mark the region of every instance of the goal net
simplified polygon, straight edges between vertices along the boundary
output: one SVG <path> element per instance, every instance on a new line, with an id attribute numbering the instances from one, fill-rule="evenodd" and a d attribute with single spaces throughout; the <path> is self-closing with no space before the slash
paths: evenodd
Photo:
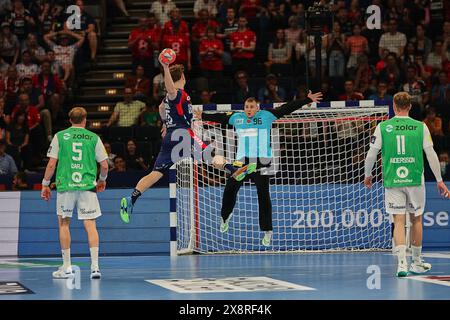
<path id="1" fill-rule="evenodd" d="M 284 252 L 326 250 L 378 250 L 391 248 L 391 227 L 390 220 L 384 209 L 384 195 L 381 179 L 381 160 L 374 167 L 374 186 L 370 189 L 364 188 L 364 161 L 374 129 L 379 122 L 388 119 L 389 106 L 374 106 L 371 100 L 372 107 L 319 108 L 313 104 L 274 122 L 270 137 L 273 153 L 272 165 L 263 173 L 271 176 L 270 192 L 273 210 L 273 237 L 270 247 L 262 247 L 261 240 L 264 235 L 259 226 L 257 191 L 253 183 L 246 181 L 240 190 L 227 233 L 220 233 L 222 199 L 227 176 L 226 172 L 214 168 L 209 160 L 191 158 L 178 162 L 176 168 L 177 253 Z M 194 121 L 193 131 L 207 143 L 211 143 L 205 151 L 224 156 L 230 163 L 235 160 L 237 139 L 233 128 L 206 121 Z"/>

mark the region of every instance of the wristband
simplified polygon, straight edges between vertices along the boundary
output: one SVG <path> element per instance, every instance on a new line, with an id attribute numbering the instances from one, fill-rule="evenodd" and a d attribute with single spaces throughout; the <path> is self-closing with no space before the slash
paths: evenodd
<path id="1" fill-rule="evenodd" d="M 107 174 L 106 176 L 102 176 L 100 173 L 99 177 L 99 181 L 106 181 L 107 177 Z"/>
<path id="2" fill-rule="evenodd" d="M 51 181 L 49 180 L 45 180 L 45 177 L 42 181 L 42 186 L 48 187 L 50 185 Z"/>

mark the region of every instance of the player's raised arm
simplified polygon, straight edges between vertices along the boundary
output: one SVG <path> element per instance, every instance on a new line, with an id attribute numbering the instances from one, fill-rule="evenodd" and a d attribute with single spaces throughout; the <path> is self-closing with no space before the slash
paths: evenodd
<path id="1" fill-rule="evenodd" d="M 276 109 L 267 109 L 267 111 L 271 112 L 275 117 L 280 118 L 293 112 L 305 105 L 314 102 L 320 102 L 322 99 L 322 92 L 312 93 L 310 90 L 307 97 L 307 99 L 303 100 L 295 100 L 287 103 L 283 105 Z"/>
<path id="2" fill-rule="evenodd" d="M 163 67 L 164 73 L 164 81 L 166 90 L 168 94 L 168 96 L 170 100 L 174 100 L 176 98 L 177 94 L 177 90 L 171 75 L 169 66 L 170 64 L 174 59 L 170 60 L 166 59 L 165 56 L 167 54 L 171 54 L 170 49 L 164 49 L 159 56 L 159 61 Z"/>

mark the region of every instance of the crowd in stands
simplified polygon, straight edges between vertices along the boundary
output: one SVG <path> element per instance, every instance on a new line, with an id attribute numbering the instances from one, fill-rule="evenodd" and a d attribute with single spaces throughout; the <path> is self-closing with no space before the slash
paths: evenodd
<path id="1" fill-rule="evenodd" d="M 450 176 L 448 156 L 450 140 L 450 4 L 446 1 L 439 1 L 443 6 L 433 5 L 427 0 L 320 0 L 333 11 L 334 21 L 331 30 L 323 29 L 320 57 L 316 57 L 314 37 L 307 32 L 306 11 L 316 0 L 196 0 L 193 8 L 194 20 L 185 19 L 174 1 L 158 0 L 150 2 L 146 17 L 141 17 L 129 36 L 128 46 L 132 54 L 133 73 L 126 81 L 123 101 L 116 104 L 112 116 L 102 129 L 102 137 L 110 147 L 110 167 L 114 171 L 145 170 L 151 167 L 154 154 L 147 155 L 144 144 L 157 151 L 157 142 L 136 138 L 136 128 L 149 127 L 159 131 L 161 124 L 158 114 L 158 106 L 165 94 L 162 70 L 158 65 L 157 56 L 162 48 L 170 47 L 178 54 L 175 63 L 184 65 L 187 79 L 187 90 L 194 104 L 223 103 L 242 103 L 246 98 L 254 96 L 263 104 L 304 98 L 309 88 L 323 91 L 326 101 L 365 99 L 391 101 L 394 94 L 400 90 L 409 92 L 413 99 L 412 117 L 426 123 L 432 134 L 444 175 Z M 57 4 L 35 6 L 35 1 L 13 0 L 11 9 L 2 10 L 4 1 L 0 1 L 1 26 L 0 49 L 3 98 L 0 102 L 0 123 L 8 149 L 14 148 L 13 159 L 26 158 L 27 140 L 50 136 L 51 126 L 62 103 L 64 93 L 72 78 L 72 66 L 69 62 L 79 48 L 86 47 L 88 59 L 94 60 L 97 46 L 96 28 L 88 14 L 84 20 L 84 32 L 80 34 L 65 30 Z M 381 7 L 381 29 L 368 29 L 366 8 L 373 3 Z M 132 128 L 131 134 L 123 135 L 119 146 L 114 132 L 115 128 Z M 125 1 L 115 0 L 122 15 L 129 16 Z M 24 123 L 20 113 L 35 114 Z M 316 68 L 316 59 L 321 59 L 321 71 Z M 320 86 L 315 82 L 320 72 L 322 79 Z M 9 140 L 6 131 L 18 136 Z M 51 81 L 46 81 L 48 74 L 56 74 Z"/>

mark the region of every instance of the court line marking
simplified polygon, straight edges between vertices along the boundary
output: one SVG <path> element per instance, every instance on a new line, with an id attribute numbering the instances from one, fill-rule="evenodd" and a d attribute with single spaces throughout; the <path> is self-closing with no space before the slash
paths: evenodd
<path id="1" fill-rule="evenodd" d="M 407 277 L 407 279 L 420 281 L 424 282 L 429 283 L 446 286 L 450 287 L 450 281 L 447 282 L 434 279 L 429 279 L 430 276 L 413 276 L 411 277 Z M 450 277 L 450 276 L 446 276 L 449 277 Z"/>

